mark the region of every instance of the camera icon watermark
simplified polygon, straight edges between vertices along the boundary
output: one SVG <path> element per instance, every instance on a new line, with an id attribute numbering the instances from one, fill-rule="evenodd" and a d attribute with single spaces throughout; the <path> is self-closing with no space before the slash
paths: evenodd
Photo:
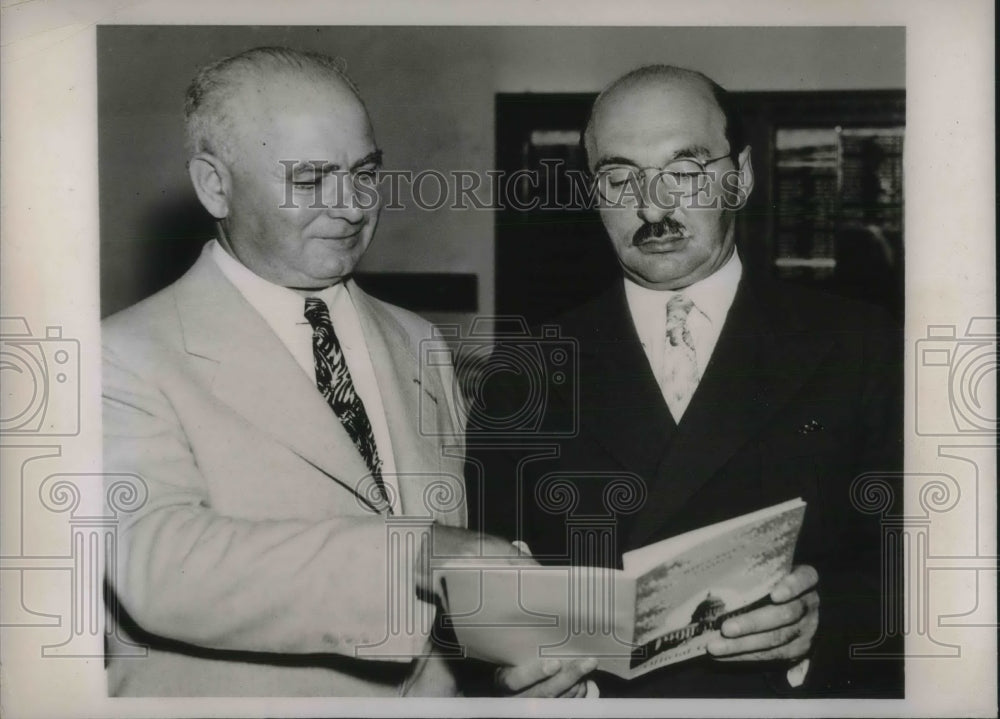
<path id="1" fill-rule="evenodd" d="M 6 549 L 0 559 L 0 582 L 5 582 L 14 601 L 6 602 L 0 615 L 0 630 L 30 632 L 36 628 L 62 628 L 61 637 L 46 634 L 38 646 L 42 658 L 87 659 L 116 656 L 143 657 L 149 653 L 144 645 L 131 641 L 120 628 L 118 604 L 109 600 L 108 586 L 114 586 L 121 547 L 120 524 L 125 517 L 145 506 L 149 492 L 144 479 L 132 473 L 77 473 L 50 471 L 46 461 L 61 457 L 59 446 L 5 444 L 2 448 L 5 459 L 20 470 L 5 478 L 5 495 L 18 522 L 6 535 Z M 92 501 L 103 494 L 103 502 Z"/>
<path id="2" fill-rule="evenodd" d="M 0 435 L 75 436 L 80 432 L 80 349 L 78 340 L 63 338 L 61 327 L 53 326 L 46 327 L 44 336 L 34 336 L 24 317 L 2 317 L 0 321 L 0 379 L 4 388 L 4 398 L 0 412 Z"/>
<path id="3" fill-rule="evenodd" d="M 382 511 L 385 521 L 384 547 L 386 554 L 384 581 L 385 623 L 381 636 L 364 636 L 354 648 L 354 656 L 371 659 L 403 659 L 426 655 L 432 650 L 427 641 L 435 630 L 436 607 L 434 598 L 419 588 L 418 577 L 431 577 L 433 564 L 441 559 L 435 552 L 435 527 L 439 523 L 444 526 L 460 526 L 464 523 L 466 500 L 463 480 L 460 476 L 446 473 L 406 472 L 381 475 L 383 481 L 380 487 L 371 475 L 364 476 L 355 484 L 354 493 L 361 509 Z M 406 496 L 406 513 L 400 514 L 388 510 L 385 505 L 397 506 L 402 494 Z M 370 599 L 379 602 L 379 590 Z M 459 648 L 451 647 L 452 653 Z"/>
<path id="4" fill-rule="evenodd" d="M 981 544 L 979 523 L 989 515 L 983 508 L 986 498 L 981 481 L 982 459 L 995 451 L 995 445 L 939 447 L 939 457 L 957 461 L 948 468 L 959 472 L 870 472 L 855 477 L 850 488 L 850 500 L 855 510 L 878 518 L 881 535 L 881 588 L 880 635 L 868 642 L 850 646 L 851 659 L 905 658 L 910 659 L 960 658 L 964 650 L 962 635 L 951 632 L 940 638 L 938 630 L 996 627 L 996 616 L 989 613 L 989 585 L 995 586 L 997 556 L 987 543 Z M 955 522 L 969 524 L 965 542 L 956 543 Z M 917 501 L 902 502 L 904 490 Z M 961 591 L 942 591 L 961 586 Z"/>
<path id="5" fill-rule="evenodd" d="M 454 392 L 466 431 L 479 438 L 525 440 L 575 436 L 579 427 L 579 356 L 577 339 L 564 336 L 557 325 L 545 325 L 533 334 L 522 317 L 480 317 L 475 319 L 468 334 L 464 334 L 460 325 L 436 326 L 433 338 L 421 342 L 420 362 L 421 380 L 433 369 L 453 362 L 457 386 Z M 425 436 L 441 434 L 432 420 L 435 413 L 422 410 L 420 430 Z M 557 404 L 551 400 L 556 393 L 561 398 Z M 493 333 L 487 329 L 493 323 Z"/>
<path id="6" fill-rule="evenodd" d="M 997 318 L 975 317 L 970 320 L 964 336 L 958 336 L 955 325 L 932 325 L 928 327 L 927 337 L 916 342 L 916 374 L 918 385 L 918 400 L 916 404 L 916 430 L 919 435 L 945 436 L 964 435 L 995 435 L 998 428 L 996 401 L 997 349 Z"/>

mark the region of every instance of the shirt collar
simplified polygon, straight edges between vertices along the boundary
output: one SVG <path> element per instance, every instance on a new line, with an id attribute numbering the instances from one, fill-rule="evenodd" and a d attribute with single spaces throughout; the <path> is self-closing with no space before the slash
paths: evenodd
<path id="1" fill-rule="evenodd" d="M 212 256 L 222 272 L 236 287 L 252 306 L 270 322 L 275 321 L 300 323 L 306 321 L 304 315 L 305 297 L 294 290 L 273 283 L 259 276 L 227 252 L 217 240 L 213 240 L 211 250 Z M 331 311 L 334 303 L 346 289 L 344 281 L 310 294 L 323 300 Z"/>
<path id="2" fill-rule="evenodd" d="M 734 300 L 742 273 L 742 264 L 735 249 L 731 256 L 719 270 L 691 285 L 680 290 L 656 290 L 643 287 L 626 277 L 624 281 L 627 299 L 630 305 L 647 310 L 659 311 L 675 294 L 682 294 L 694 302 L 696 308 L 706 316 L 715 327 L 721 327 Z"/>

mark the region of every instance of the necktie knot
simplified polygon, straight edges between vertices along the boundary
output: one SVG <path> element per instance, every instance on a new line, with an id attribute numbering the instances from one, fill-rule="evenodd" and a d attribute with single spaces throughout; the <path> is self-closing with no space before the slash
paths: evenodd
<path id="1" fill-rule="evenodd" d="M 687 327 L 687 319 L 694 306 L 693 301 L 678 293 L 670 299 L 666 306 L 666 332 L 671 344 L 676 347 L 682 342 L 693 347 L 689 331 Z"/>
<path id="2" fill-rule="evenodd" d="M 326 303 L 321 299 L 317 297 L 307 297 L 305 300 L 305 306 L 304 315 L 314 330 L 332 328 L 332 324 Z"/>

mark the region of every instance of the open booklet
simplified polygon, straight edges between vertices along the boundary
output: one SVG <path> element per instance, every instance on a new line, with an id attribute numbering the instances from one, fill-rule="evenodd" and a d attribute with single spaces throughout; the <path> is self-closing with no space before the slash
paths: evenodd
<path id="1" fill-rule="evenodd" d="M 446 561 L 439 569 L 445 589 L 449 623 L 470 656 L 501 664 L 517 664 L 537 657 L 554 658 L 596 657 L 599 669 L 630 679 L 661 667 L 701 655 L 726 619 L 769 603 L 769 591 L 790 569 L 806 505 L 798 498 L 643 547 L 623 555 L 623 571 L 597 567 L 516 566 L 501 558 L 463 558 Z"/>

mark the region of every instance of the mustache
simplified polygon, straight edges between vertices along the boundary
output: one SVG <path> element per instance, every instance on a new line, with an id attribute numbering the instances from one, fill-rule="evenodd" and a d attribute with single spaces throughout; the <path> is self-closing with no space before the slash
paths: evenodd
<path id="1" fill-rule="evenodd" d="M 667 235 L 681 235 L 685 227 L 671 217 L 664 217 L 662 220 L 651 223 L 645 223 L 638 228 L 633 236 L 632 244 L 637 245 L 653 238 L 657 238 Z"/>

